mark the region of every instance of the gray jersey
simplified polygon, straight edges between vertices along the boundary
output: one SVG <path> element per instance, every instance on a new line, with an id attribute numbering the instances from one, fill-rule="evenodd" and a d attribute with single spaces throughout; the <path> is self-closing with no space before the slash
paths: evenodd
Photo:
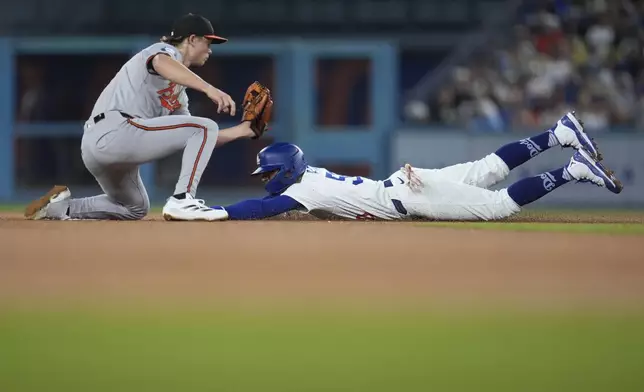
<path id="1" fill-rule="evenodd" d="M 182 61 L 182 56 L 174 46 L 157 42 L 138 53 L 125 63 L 103 91 L 95 104 L 91 116 L 85 123 L 81 146 L 81 156 L 86 167 L 99 183 L 104 194 L 92 197 L 69 200 L 60 213 L 53 210 L 51 217 L 60 217 L 67 213 L 75 219 L 141 219 L 147 214 L 150 206 L 148 196 L 140 175 L 140 165 L 158 160 L 182 151 L 181 168 L 173 195 L 183 194 L 194 197 L 200 180 L 217 142 L 219 127 L 212 119 L 190 115 L 185 87 L 177 85 L 161 77 L 148 67 L 149 60 L 156 55 L 168 55 L 178 61 Z M 118 111 L 131 115 L 135 118 L 127 118 Z"/>
<path id="2" fill-rule="evenodd" d="M 99 114 L 111 111 L 122 111 L 135 117 L 147 119 L 164 116 L 171 114 L 189 115 L 188 106 L 188 98 L 184 86 L 178 85 L 165 79 L 148 68 L 148 63 L 154 55 L 161 53 L 170 56 L 176 60 L 182 61 L 182 55 L 174 46 L 164 43 L 155 43 L 136 54 L 129 61 L 125 63 L 103 91 L 96 102 L 91 114 L 90 119 Z"/>

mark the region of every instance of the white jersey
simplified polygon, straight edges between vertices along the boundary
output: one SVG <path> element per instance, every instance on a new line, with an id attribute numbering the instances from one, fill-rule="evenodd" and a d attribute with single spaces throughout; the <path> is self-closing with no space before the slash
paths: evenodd
<path id="1" fill-rule="evenodd" d="M 303 175 L 301 181 L 290 186 L 283 194 L 292 198 L 304 206 L 308 213 L 322 219 L 332 216 L 353 219 L 371 219 L 375 218 L 388 220 L 401 219 L 401 214 L 397 212 L 391 198 L 382 181 L 376 181 L 362 177 L 348 177 L 335 174 L 323 168 L 318 168 L 309 166 Z"/>
<path id="2" fill-rule="evenodd" d="M 170 56 L 178 61 L 182 62 L 182 55 L 174 46 L 164 43 L 156 43 L 139 52 L 126 62 L 102 92 L 94 106 L 90 119 L 99 114 L 111 111 L 119 111 L 124 112 L 135 117 L 147 119 L 164 116 L 171 114 L 178 114 L 189 115 L 188 106 L 188 98 L 184 86 L 178 85 L 163 78 L 147 67 L 149 61 L 156 55 L 160 53 Z"/>
<path id="3" fill-rule="evenodd" d="M 487 189 L 506 178 L 510 171 L 506 163 L 494 153 L 479 160 L 455 165 L 440 169 L 413 168 L 413 173 L 403 168 L 391 174 L 386 180 L 376 181 L 365 178 L 340 176 L 322 168 L 308 167 L 301 180 L 288 188 L 283 194 L 297 201 L 311 214 L 322 219 L 332 216 L 353 219 L 411 220 L 419 218 L 438 220 L 490 220 L 504 218 L 520 211 L 520 206 L 509 196 L 507 189 L 495 190 Z"/>

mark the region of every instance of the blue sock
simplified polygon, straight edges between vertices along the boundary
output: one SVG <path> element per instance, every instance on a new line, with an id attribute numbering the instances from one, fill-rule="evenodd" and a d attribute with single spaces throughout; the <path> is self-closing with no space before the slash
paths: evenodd
<path id="1" fill-rule="evenodd" d="M 495 153 L 498 156 L 507 164 L 510 170 L 526 162 L 551 147 L 558 145 L 559 143 L 553 133 L 549 130 L 538 135 L 507 144 L 499 148 Z"/>
<path id="2" fill-rule="evenodd" d="M 510 197 L 520 206 L 522 206 L 533 202 L 544 196 L 560 186 L 573 180 L 564 167 L 558 169 L 543 173 L 537 176 L 522 179 L 512 184 L 507 190 Z"/>

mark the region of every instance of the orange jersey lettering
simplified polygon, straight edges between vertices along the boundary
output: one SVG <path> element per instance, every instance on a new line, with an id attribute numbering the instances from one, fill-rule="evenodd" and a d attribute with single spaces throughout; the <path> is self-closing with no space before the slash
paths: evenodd
<path id="1" fill-rule="evenodd" d="M 170 82 L 167 88 L 162 89 L 157 91 L 162 106 L 171 111 L 177 110 L 177 109 L 181 108 L 181 104 L 179 100 L 179 92 L 175 92 L 176 83 Z"/>

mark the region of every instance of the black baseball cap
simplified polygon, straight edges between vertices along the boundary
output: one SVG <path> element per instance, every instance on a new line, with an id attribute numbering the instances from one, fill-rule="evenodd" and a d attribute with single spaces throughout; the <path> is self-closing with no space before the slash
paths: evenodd
<path id="1" fill-rule="evenodd" d="M 173 38 L 186 38 L 192 35 L 201 36 L 212 40 L 212 44 L 221 44 L 227 42 L 227 38 L 224 38 L 215 34 L 213 27 L 210 21 L 204 17 L 196 14 L 189 13 L 189 14 L 183 16 L 174 23 L 170 37 Z"/>

